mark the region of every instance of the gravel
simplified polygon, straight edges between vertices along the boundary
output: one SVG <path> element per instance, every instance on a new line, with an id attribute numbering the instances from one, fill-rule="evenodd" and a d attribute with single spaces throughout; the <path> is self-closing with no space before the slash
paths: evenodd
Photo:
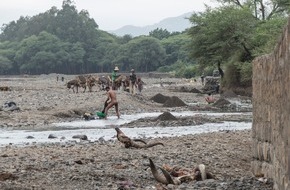
<path id="1" fill-rule="evenodd" d="M 250 129 L 242 131 L 222 131 L 214 133 L 205 133 L 197 135 L 188 135 L 180 137 L 167 137 L 144 140 L 162 142 L 165 146 L 157 146 L 146 149 L 126 149 L 121 143 L 116 140 L 105 141 L 101 139 L 95 142 L 85 138 L 65 143 L 50 143 L 21 146 L 9 145 L 0 148 L 0 190 L 25 189 L 69 190 L 74 189 L 99 190 L 114 189 L 145 189 L 149 190 L 166 189 L 248 190 L 267 190 L 273 189 L 273 182 L 269 179 L 254 177 L 251 172 L 251 146 L 252 142 Z M 65 121 L 72 121 L 80 118 L 84 112 L 91 112 L 103 109 L 103 103 L 106 98 L 104 91 L 75 94 L 67 89 L 64 82 L 56 81 L 56 74 L 36 76 L 0 78 L 0 86 L 9 86 L 13 91 L 0 92 L 0 105 L 8 101 L 14 101 L 21 110 L 9 111 L 0 111 L 0 127 L 11 129 L 34 129 L 44 127 L 50 127 L 51 123 Z M 200 84 L 183 79 L 163 78 L 164 87 L 160 88 L 159 79 L 152 78 L 148 79 L 144 78 L 146 84 L 142 94 L 133 96 L 126 92 L 117 91 L 121 114 L 130 114 L 148 112 L 161 112 L 180 111 L 204 109 L 217 110 L 205 104 L 204 95 L 185 92 L 178 92 L 170 90 L 173 86 L 191 86 L 197 89 L 201 89 Z M 186 168 L 192 168 L 203 163 L 208 171 L 214 175 L 216 179 L 186 182 L 179 185 L 164 185 L 157 182 L 153 177 L 149 167 L 148 166 L 150 157 L 156 165 L 180 166 Z M 177 107 L 165 107 L 160 103 L 155 102 L 150 99 L 158 93 L 169 97 L 176 96 L 188 105 L 187 106 Z M 218 122 L 223 119 L 203 118 L 189 118 L 184 121 L 187 125 L 191 123 Z M 147 122 L 161 124 L 159 120 L 145 120 L 132 122 L 129 127 L 145 126 Z M 236 118 L 224 118 L 225 120 L 246 121 L 250 122 L 251 118 Z M 180 121 L 174 121 L 172 126 L 181 125 Z M 75 77 L 73 76 L 64 76 L 66 81 Z M 115 115 L 113 108 L 108 114 Z M 171 126 L 171 121 L 166 123 Z"/>

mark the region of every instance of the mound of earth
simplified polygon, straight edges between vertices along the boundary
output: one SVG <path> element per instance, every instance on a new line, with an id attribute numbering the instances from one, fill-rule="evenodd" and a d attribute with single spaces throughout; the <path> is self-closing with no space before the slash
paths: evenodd
<path id="1" fill-rule="evenodd" d="M 222 97 L 227 98 L 237 97 L 237 94 L 231 90 L 225 90 L 221 95 Z"/>
<path id="2" fill-rule="evenodd" d="M 182 100 L 175 96 L 171 96 L 173 97 L 169 97 L 165 103 L 162 105 L 165 107 L 179 107 L 186 106 L 186 105 Z"/>
<path id="3" fill-rule="evenodd" d="M 154 101 L 154 102 L 161 103 L 162 104 L 166 102 L 170 97 L 162 95 L 162 94 L 159 93 L 157 94 L 150 99 Z"/>
<path id="4" fill-rule="evenodd" d="M 212 105 L 219 108 L 220 108 L 224 107 L 230 104 L 232 104 L 227 100 L 222 98 L 218 100 Z"/>
<path id="5" fill-rule="evenodd" d="M 169 112 L 164 112 L 164 113 L 158 116 L 157 119 L 158 120 L 164 121 L 171 120 L 176 120 L 178 119 Z"/>
<path id="6" fill-rule="evenodd" d="M 195 93 L 201 93 L 201 91 L 195 88 L 194 88 L 190 90 L 190 92 Z"/>

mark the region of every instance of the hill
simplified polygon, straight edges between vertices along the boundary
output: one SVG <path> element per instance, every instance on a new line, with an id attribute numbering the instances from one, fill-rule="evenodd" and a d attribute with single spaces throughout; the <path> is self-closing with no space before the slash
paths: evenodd
<path id="1" fill-rule="evenodd" d="M 149 25 L 141 27 L 137 26 L 129 25 L 124 26 L 116 30 L 110 31 L 107 32 L 114 34 L 118 36 L 124 36 L 125 34 L 129 34 L 133 36 L 133 37 L 143 35 L 149 35 L 149 32 L 157 28 L 167 29 L 170 32 L 181 32 L 190 27 L 191 25 L 188 19 L 192 13 L 185 13 L 185 14 L 175 17 L 171 17 L 164 19 L 157 23 L 152 25 Z"/>

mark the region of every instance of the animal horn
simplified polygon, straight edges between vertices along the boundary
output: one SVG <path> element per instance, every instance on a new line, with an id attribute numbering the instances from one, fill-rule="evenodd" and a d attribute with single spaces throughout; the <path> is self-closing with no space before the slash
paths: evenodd
<path id="1" fill-rule="evenodd" d="M 158 168 L 161 170 L 165 177 L 169 185 L 170 184 L 180 184 L 179 180 L 178 182 L 176 182 L 174 181 L 171 176 L 166 170 L 161 167 Z"/>
<path id="2" fill-rule="evenodd" d="M 147 144 L 146 148 L 149 148 L 155 146 L 160 145 L 164 146 L 164 144 L 160 142 L 157 142 L 153 143 Z"/>
<path id="3" fill-rule="evenodd" d="M 206 170 L 205 169 L 205 165 L 204 164 L 200 164 L 198 167 L 200 171 L 202 180 L 206 180 L 207 178 Z"/>
<path id="4" fill-rule="evenodd" d="M 171 177 L 168 173 L 167 171 L 167 173 L 165 176 L 164 172 L 165 171 L 161 170 L 163 172 L 164 176 L 160 175 L 157 170 L 156 167 L 151 159 L 149 157 L 150 164 L 150 168 L 153 175 L 155 179 L 159 182 L 163 184 L 174 184 L 174 183 Z M 168 175 L 166 178 L 166 176 L 168 174 L 170 179 L 168 182 Z"/>

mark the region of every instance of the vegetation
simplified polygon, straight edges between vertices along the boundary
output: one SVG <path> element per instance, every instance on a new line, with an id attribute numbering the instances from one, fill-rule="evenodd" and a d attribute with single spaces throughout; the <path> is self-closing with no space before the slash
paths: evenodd
<path id="1" fill-rule="evenodd" d="M 43 13 L 30 17 L 21 17 L 17 20 L 2 26 L 0 37 L 0 74 L 23 74 L 62 73 L 69 74 L 103 72 L 110 72 L 116 65 L 123 71 L 130 71 L 133 67 L 139 72 L 148 72 L 152 71 L 171 72 L 177 76 L 189 78 L 199 76 L 203 73 L 210 75 L 217 67 L 217 63 L 221 63 L 222 67 L 225 71 L 224 85 L 230 88 L 237 86 L 245 87 L 251 85 L 251 61 L 257 56 L 271 52 L 286 22 L 290 9 L 289 0 L 215 0 L 222 5 L 217 8 L 207 7 L 206 11 L 194 14 L 189 18 L 193 26 L 186 31 L 170 33 L 166 29 L 158 28 L 150 32 L 148 36 L 133 37 L 126 35 L 119 37 L 98 29 L 98 25 L 86 10 L 77 11 L 72 0 L 64 0 L 60 11 L 55 6 Z"/>
<path id="2" fill-rule="evenodd" d="M 256 57 L 262 54 L 270 53 L 277 42 L 277 38 L 282 32 L 283 26 L 285 25 L 290 8 L 289 0 L 274 0 L 270 1 L 260 0 L 249 0 L 245 1 L 235 0 L 216 0 L 223 4 L 218 8 L 212 10 L 209 6 L 204 13 L 194 13 L 190 19 L 194 26 L 188 30 L 191 37 L 191 46 L 190 56 L 198 61 L 201 70 L 209 67 L 216 66 L 218 62 L 222 63 L 225 70 L 224 85 L 228 87 L 233 87 L 251 85 L 251 75 L 252 73 L 250 63 Z"/>

